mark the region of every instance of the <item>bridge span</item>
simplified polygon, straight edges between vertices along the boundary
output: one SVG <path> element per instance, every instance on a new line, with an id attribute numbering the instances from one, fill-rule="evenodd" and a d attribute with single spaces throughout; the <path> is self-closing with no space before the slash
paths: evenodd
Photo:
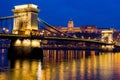
<path id="1" fill-rule="evenodd" d="M 35 40 L 33 39 L 42 40 L 51 40 L 64 41 L 69 41 L 80 42 L 84 42 L 97 44 L 104 45 L 117 45 L 113 43 L 108 43 L 100 41 L 93 40 L 91 39 L 86 39 L 76 38 L 72 38 L 58 37 L 51 37 L 37 36 L 33 36 L 25 35 L 11 34 L 0 34 L 0 38 L 5 39 L 26 39 Z M 118 44 L 117 46 L 119 46 Z"/>
<path id="2" fill-rule="evenodd" d="M 116 45 L 113 42 L 113 37 L 112 39 L 113 31 L 103 31 L 102 34 L 101 39 L 98 40 L 88 39 L 75 38 L 71 35 L 69 33 L 63 32 L 51 25 L 46 22 L 40 18 L 38 16 L 38 12 L 40 11 L 37 6 L 38 5 L 30 4 L 25 4 L 23 5 L 19 5 L 15 6 L 13 10 L 12 10 L 14 14 L 15 15 L 11 16 L 1 17 L 0 19 L 1 23 L 3 20 L 14 19 L 13 24 L 12 28 L 13 26 L 13 28 L 11 32 L 11 34 L 0 34 L 0 38 L 11 39 L 27 39 L 34 40 L 32 39 L 41 40 L 50 40 L 65 41 L 83 42 L 90 43 L 98 44 L 103 45 Z M 35 31 L 36 32 L 34 33 L 39 32 L 39 23 L 41 23 L 46 26 L 47 26 L 52 29 L 56 31 L 57 33 L 65 35 L 61 37 L 57 36 L 55 37 L 51 37 L 47 36 L 49 37 L 43 36 L 31 35 L 31 33 Z M 107 40 L 107 41 L 104 40 L 108 39 Z"/>

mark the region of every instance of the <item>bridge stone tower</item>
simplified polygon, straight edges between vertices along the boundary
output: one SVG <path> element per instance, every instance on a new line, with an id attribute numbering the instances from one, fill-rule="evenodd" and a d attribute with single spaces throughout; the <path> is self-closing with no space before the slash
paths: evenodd
<path id="1" fill-rule="evenodd" d="M 14 25 L 12 33 L 13 34 L 28 35 L 30 35 L 31 31 L 38 31 L 38 21 L 37 21 L 39 9 L 38 10 L 37 5 L 31 4 L 23 4 L 25 5 L 20 5 L 14 6 L 14 9 L 12 11 L 14 12 L 14 16 L 20 16 L 15 18 L 14 19 Z"/>
<path id="2" fill-rule="evenodd" d="M 110 30 L 103 30 L 101 33 L 101 41 L 104 42 L 111 44 L 113 43 L 113 30 L 112 29 Z M 105 45 L 107 46 L 102 46 L 103 49 L 113 49 L 115 47 L 112 45 Z"/>
<path id="3" fill-rule="evenodd" d="M 37 5 L 31 4 L 23 4 L 25 5 L 20 5 L 14 6 L 14 9 L 12 10 L 14 13 L 15 18 L 14 19 L 14 24 L 12 32 L 12 34 L 26 35 L 30 36 L 31 33 L 37 33 L 38 31 L 38 19 L 37 21 L 39 9 L 38 10 Z M 18 39 L 14 41 L 13 42 L 13 46 L 18 47 L 40 47 L 40 40 L 35 40 L 37 39 L 32 40 L 28 39 Z"/>
<path id="4" fill-rule="evenodd" d="M 39 9 L 38 10 L 37 5 L 31 4 L 25 4 L 23 5 L 19 5 L 15 6 L 13 10 L 12 10 L 14 13 L 15 18 L 14 19 L 14 24 L 12 32 L 12 34 L 26 35 L 30 36 L 31 33 L 36 32 L 34 33 L 38 32 L 38 19 L 37 21 Z M 25 39 L 17 38 L 14 39 L 15 38 L 11 39 L 10 47 L 8 53 L 8 58 L 12 59 L 16 58 L 14 59 L 19 58 L 39 58 L 41 57 L 42 59 L 43 55 L 43 51 L 40 45 L 40 41 L 42 40 L 32 39 L 33 40 L 29 39 Z"/>
<path id="5" fill-rule="evenodd" d="M 100 33 L 102 33 L 101 40 L 102 42 L 113 43 L 113 30 L 104 30 Z"/>

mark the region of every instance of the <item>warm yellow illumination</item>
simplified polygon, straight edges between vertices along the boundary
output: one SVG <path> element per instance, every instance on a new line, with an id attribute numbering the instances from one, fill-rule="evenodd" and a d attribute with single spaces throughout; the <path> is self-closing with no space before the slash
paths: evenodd
<path id="1" fill-rule="evenodd" d="M 14 45 L 17 46 L 21 46 L 21 40 L 19 39 L 17 39 Z"/>
<path id="2" fill-rule="evenodd" d="M 32 30 L 38 30 L 38 27 L 34 26 L 33 25 Z"/>
<path id="3" fill-rule="evenodd" d="M 15 6 L 15 9 L 20 9 L 27 8 L 29 6 L 27 5 L 17 5 L 19 6 Z"/>
<path id="4" fill-rule="evenodd" d="M 18 59 L 15 64 L 15 69 L 17 69 L 15 70 L 20 69 L 20 61 Z"/>
<path id="5" fill-rule="evenodd" d="M 77 72 L 76 67 L 76 63 L 74 59 L 72 62 L 72 66 L 71 64 L 72 68 L 71 67 L 72 75 L 72 79 L 75 75 L 76 77 L 76 70 Z"/>
<path id="6" fill-rule="evenodd" d="M 59 76 L 60 80 L 64 80 L 64 63 L 62 61 L 60 65 Z"/>
<path id="7" fill-rule="evenodd" d="M 32 4 L 25 4 L 21 5 L 17 5 L 15 6 L 14 7 L 13 11 L 15 16 L 21 16 L 14 19 L 14 24 L 12 33 L 15 34 L 19 34 L 22 35 L 20 34 L 27 35 L 31 35 L 29 34 L 33 31 L 31 30 L 35 30 L 38 31 L 38 25 L 37 20 L 38 16 L 37 18 L 39 10 L 37 7 L 39 6 Z M 15 30 L 19 32 L 17 33 L 13 32 L 16 31 Z"/>
<path id="8" fill-rule="evenodd" d="M 13 30 L 12 33 L 13 34 L 18 34 L 18 31 Z"/>
<path id="9" fill-rule="evenodd" d="M 100 33 L 102 33 L 101 40 L 102 42 L 111 43 L 109 44 L 113 43 L 113 30 L 104 30 Z M 102 45 L 102 49 L 107 50 L 112 50 L 114 47 L 114 45 L 105 45 L 107 46 Z"/>
<path id="10" fill-rule="evenodd" d="M 7 29 L 6 28 L 5 33 L 8 33 L 10 31 Z"/>
<path id="11" fill-rule="evenodd" d="M 102 33 L 113 33 L 113 30 L 103 30 Z"/>
<path id="12" fill-rule="evenodd" d="M 8 77 L 5 72 L 1 72 L 0 75 L 0 80 L 7 80 L 7 76 Z"/>
<path id="13" fill-rule="evenodd" d="M 7 32 L 10 32 L 8 31 L 10 30 L 6 29 Z"/>
<path id="14" fill-rule="evenodd" d="M 28 39 L 24 39 L 23 42 L 23 46 L 30 46 L 31 45 L 31 41 Z"/>
<path id="15" fill-rule="evenodd" d="M 32 40 L 32 47 L 40 47 L 40 40 Z"/>
<path id="16" fill-rule="evenodd" d="M 28 8 L 37 8 L 37 5 L 31 4 L 26 4 L 24 5 L 19 5 L 15 6 L 15 9 L 19 9 Z"/>
<path id="17" fill-rule="evenodd" d="M 105 45 L 107 46 L 102 45 L 102 49 L 105 50 L 113 50 L 114 46 L 115 45 Z"/>
<path id="18" fill-rule="evenodd" d="M 30 30 L 26 30 L 25 33 L 25 35 L 30 35 Z"/>
<path id="19" fill-rule="evenodd" d="M 101 39 L 102 42 L 111 43 L 113 43 L 113 30 L 104 30 L 100 33 L 102 34 Z"/>
<path id="20" fill-rule="evenodd" d="M 32 4 L 30 4 L 32 8 L 37 8 L 39 6 Z"/>
<path id="21" fill-rule="evenodd" d="M 37 76 L 38 74 L 37 80 L 41 80 L 42 78 L 42 69 L 41 62 L 39 62 L 38 67 Z"/>

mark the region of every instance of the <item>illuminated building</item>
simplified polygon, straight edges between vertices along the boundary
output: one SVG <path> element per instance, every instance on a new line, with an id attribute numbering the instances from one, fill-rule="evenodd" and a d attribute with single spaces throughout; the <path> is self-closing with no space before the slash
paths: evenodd
<path id="1" fill-rule="evenodd" d="M 99 29 L 96 26 L 90 26 L 88 25 L 88 26 L 80 26 L 80 27 L 75 27 L 74 24 L 73 20 L 69 20 L 68 23 L 67 27 L 63 27 L 63 26 L 54 26 L 54 28 L 56 28 L 57 30 L 61 31 L 61 32 L 68 33 L 68 34 L 72 34 L 73 36 L 75 36 L 75 37 L 82 37 L 82 38 L 84 37 L 85 38 L 85 36 L 86 36 L 86 38 L 91 38 L 92 36 L 91 34 L 93 34 L 93 33 L 95 34 L 93 37 L 95 36 L 96 37 L 97 34 L 98 34 L 98 36 L 101 36 L 99 35 L 101 32 L 102 29 Z M 45 36 L 59 36 L 60 34 L 56 31 L 55 30 L 49 27 L 46 27 L 47 30 L 49 30 L 49 31 L 45 31 Z M 86 34 L 83 33 L 87 33 L 88 36 L 86 36 Z M 50 32 L 50 31 L 52 31 Z M 62 34 L 61 34 L 62 35 Z M 85 35 L 85 36 L 84 35 Z"/>
<path id="2" fill-rule="evenodd" d="M 74 24 L 72 20 L 69 20 L 68 25 L 68 33 L 73 33 L 74 31 Z"/>
<path id="3" fill-rule="evenodd" d="M 68 22 L 68 26 L 67 27 L 61 26 L 54 26 L 54 27 L 62 32 L 70 33 L 74 33 L 78 32 L 83 33 L 97 33 L 101 32 L 101 29 L 99 29 L 95 26 L 88 25 L 86 26 L 75 27 L 74 24 L 73 20 L 69 20 Z M 55 33 L 57 32 L 55 30 L 48 27 L 46 28 L 52 32 L 56 32 Z M 50 34 L 49 31 L 48 33 Z"/>
<path id="4" fill-rule="evenodd" d="M 61 30 L 63 32 L 71 33 L 80 32 L 80 30 L 81 32 L 80 27 L 74 27 L 74 23 L 73 20 L 69 20 L 68 22 L 68 26 L 66 27 L 61 27 L 60 31 Z"/>
<path id="5" fill-rule="evenodd" d="M 91 26 L 87 25 L 89 26 L 82 26 L 80 27 L 81 33 L 99 33 L 100 32 L 100 28 L 99 30 L 96 26 Z"/>

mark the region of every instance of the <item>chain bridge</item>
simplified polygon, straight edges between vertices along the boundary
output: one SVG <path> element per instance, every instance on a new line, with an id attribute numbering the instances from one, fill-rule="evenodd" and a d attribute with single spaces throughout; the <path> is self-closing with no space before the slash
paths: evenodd
<path id="1" fill-rule="evenodd" d="M 11 43 L 15 43 L 11 45 L 14 46 L 22 46 L 21 44 L 27 44 L 29 46 L 36 47 L 40 47 L 40 40 L 47 40 L 62 41 L 60 42 L 64 41 L 77 42 L 81 42 L 93 44 L 97 44 L 102 46 L 102 48 L 106 48 L 104 47 L 110 48 L 114 48 L 114 46 L 115 46 L 119 47 L 120 45 L 115 42 L 114 41 L 112 35 L 113 37 L 113 30 L 104 30 L 101 32 L 101 36 L 98 37 L 100 38 L 92 39 L 84 39 L 76 37 L 67 33 L 61 31 L 53 26 L 49 24 L 45 21 L 38 17 L 38 14 L 40 10 L 38 9 L 37 5 L 31 4 L 26 4 L 24 5 L 19 5 L 14 7 L 13 11 L 14 15 L 10 16 L 1 17 L 0 20 L 0 38 L 3 39 L 7 39 L 11 40 Z M 56 34 L 59 34 L 63 36 L 44 36 L 45 34 L 43 30 L 41 29 L 49 31 L 50 33 L 54 33 L 45 27 L 46 26 L 56 31 L 55 35 Z M 25 46 L 27 45 L 23 45 Z"/>

